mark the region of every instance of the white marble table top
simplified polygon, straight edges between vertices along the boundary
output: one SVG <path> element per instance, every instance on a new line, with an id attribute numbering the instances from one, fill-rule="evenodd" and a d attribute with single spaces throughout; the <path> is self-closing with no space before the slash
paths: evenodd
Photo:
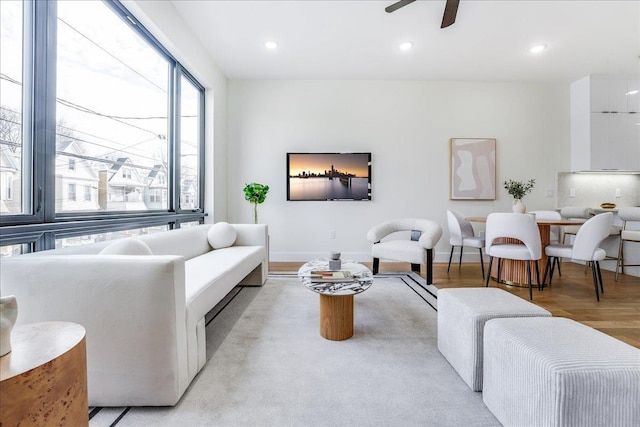
<path id="1" fill-rule="evenodd" d="M 310 274 L 313 271 L 318 271 L 329 270 L 329 259 L 317 259 L 308 262 L 299 268 L 298 275 L 300 281 L 309 289 L 319 294 L 340 296 L 349 295 L 353 295 L 366 291 L 373 283 L 373 274 L 368 268 L 361 264 L 353 261 L 348 260 L 342 261 L 341 270 L 349 271 L 354 275 L 355 280 L 351 282 L 326 282 L 320 283 L 311 281 Z"/>

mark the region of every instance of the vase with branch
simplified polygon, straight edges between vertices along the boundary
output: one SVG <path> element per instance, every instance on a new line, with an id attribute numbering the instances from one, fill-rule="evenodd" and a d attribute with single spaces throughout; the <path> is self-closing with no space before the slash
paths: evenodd
<path id="1" fill-rule="evenodd" d="M 265 201 L 267 194 L 269 190 L 269 186 L 258 183 L 249 183 L 251 184 L 246 184 L 243 190 L 245 199 L 246 200 L 253 204 L 254 212 L 254 223 L 257 224 L 258 222 L 257 206 Z"/>
<path id="2" fill-rule="evenodd" d="M 522 198 L 527 194 L 534 188 L 535 184 L 535 179 L 531 179 L 526 182 L 520 181 L 510 180 L 504 181 L 504 187 L 510 195 L 512 195 L 514 199 L 514 203 L 512 209 L 514 213 L 526 213 L 526 206 L 522 202 Z"/>

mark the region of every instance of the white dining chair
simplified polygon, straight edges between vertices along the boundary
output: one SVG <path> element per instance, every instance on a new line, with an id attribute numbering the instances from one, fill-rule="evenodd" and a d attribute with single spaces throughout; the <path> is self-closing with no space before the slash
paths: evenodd
<path id="1" fill-rule="evenodd" d="M 535 211 L 529 211 L 528 213 L 535 215 L 536 221 L 541 220 L 562 220 L 562 216 L 558 211 L 544 210 L 539 210 Z M 560 243 L 561 227 L 559 226 L 550 226 L 550 244 L 556 244 Z M 561 277 L 561 263 L 559 262 L 554 265 L 557 267 L 558 273 Z"/>
<path id="2" fill-rule="evenodd" d="M 486 240 L 485 253 L 490 256 L 489 267 L 485 285 L 488 288 L 493 260 L 498 257 L 498 266 L 496 279 L 499 283 L 500 278 L 502 259 L 526 261 L 528 286 L 530 299 L 533 300 L 532 285 L 531 260 L 535 262 L 538 289 L 541 290 L 541 286 L 538 262 L 542 256 L 541 240 L 539 230 L 533 215 L 514 213 L 493 213 L 488 215 L 486 223 L 485 240 Z M 522 243 L 504 243 L 495 241 L 501 238 L 519 239 Z"/>
<path id="3" fill-rule="evenodd" d="M 562 217 L 566 219 L 581 220 L 585 221 L 594 216 L 594 212 L 593 209 L 586 207 L 564 207 L 560 212 Z M 566 244 L 566 237 L 571 235 L 575 236 L 581 225 L 563 226 L 563 231 L 562 244 Z M 609 231 L 609 236 L 620 236 L 621 231 L 621 227 L 612 225 Z M 617 261 L 618 258 L 606 255 L 604 260 Z M 585 274 L 591 264 L 590 263 L 585 263 Z M 559 261 L 557 265 L 561 265 Z"/>
<path id="4" fill-rule="evenodd" d="M 485 277 L 482 249 L 486 240 L 482 237 L 476 237 L 472 226 L 460 213 L 451 210 L 447 210 L 448 226 L 450 234 L 450 239 L 451 249 L 447 271 L 449 273 L 455 246 L 460 246 L 459 269 L 461 266 L 464 246 L 475 248 L 479 250 L 482 274 L 483 280 Z"/>
<path id="5" fill-rule="evenodd" d="M 617 283 L 620 270 L 624 275 L 624 266 L 640 266 L 640 264 L 630 264 L 625 262 L 623 251 L 625 242 L 640 243 L 640 229 L 631 229 L 632 223 L 640 223 L 640 207 L 628 207 L 622 208 L 618 211 L 618 216 L 623 222 L 620 238 L 619 248 L 616 266 L 615 280 Z"/>
<path id="6" fill-rule="evenodd" d="M 586 207 L 563 207 L 560 211 L 561 218 L 575 220 L 581 220 L 584 222 L 589 219 L 593 216 L 593 209 Z M 581 225 L 571 225 L 569 226 L 564 226 L 562 229 L 562 244 L 566 244 L 566 240 L 567 236 L 575 236 Z"/>
<path id="7" fill-rule="evenodd" d="M 598 247 L 602 241 L 608 237 L 613 220 L 613 215 L 610 211 L 595 216 L 588 220 L 580 226 L 572 245 L 559 244 L 549 245 L 545 248 L 545 253 L 548 257 L 543 278 L 543 283 L 546 283 L 546 278 L 549 274 L 549 284 L 551 284 L 553 277 L 553 263 L 558 262 L 560 258 L 566 258 L 579 261 L 584 261 L 590 264 L 592 268 L 592 276 L 597 300 L 600 301 L 599 291 L 604 293 L 602 278 L 599 262 L 605 259 L 606 255 L 606 251 Z"/>

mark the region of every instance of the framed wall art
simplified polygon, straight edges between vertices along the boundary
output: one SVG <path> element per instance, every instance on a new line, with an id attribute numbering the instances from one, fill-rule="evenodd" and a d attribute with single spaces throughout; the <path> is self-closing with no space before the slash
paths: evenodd
<path id="1" fill-rule="evenodd" d="M 486 138 L 451 138 L 450 142 L 450 200 L 496 200 L 496 139 Z"/>

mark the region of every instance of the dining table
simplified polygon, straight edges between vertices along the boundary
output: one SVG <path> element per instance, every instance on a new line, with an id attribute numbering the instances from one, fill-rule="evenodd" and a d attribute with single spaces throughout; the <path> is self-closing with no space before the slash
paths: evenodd
<path id="1" fill-rule="evenodd" d="M 528 287 L 526 261 L 503 259 L 501 265 L 501 277 L 499 281 L 497 278 L 497 262 L 493 265 L 492 269 L 489 273 L 494 280 L 508 285 Z M 540 279 L 542 279 L 547 260 L 544 248 L 550 244 L 551 226 L 572 226 L 584 224 L 584 220 L 565 219 L 553 220 L 535 219 L 540 233 L 542 252 L 542 256 L 539 262 Z M 465 219 L 469 222 L 482 223 L 486 223 L 487 217 L 469 217 Z M 521 243 L 517 239 L 505 238 L 501 238 L 498 242 L 511 243 Z M 535 270 L 533 270 L 533 281 L 537 283 L 537 278 L 535 275 Z"/>

